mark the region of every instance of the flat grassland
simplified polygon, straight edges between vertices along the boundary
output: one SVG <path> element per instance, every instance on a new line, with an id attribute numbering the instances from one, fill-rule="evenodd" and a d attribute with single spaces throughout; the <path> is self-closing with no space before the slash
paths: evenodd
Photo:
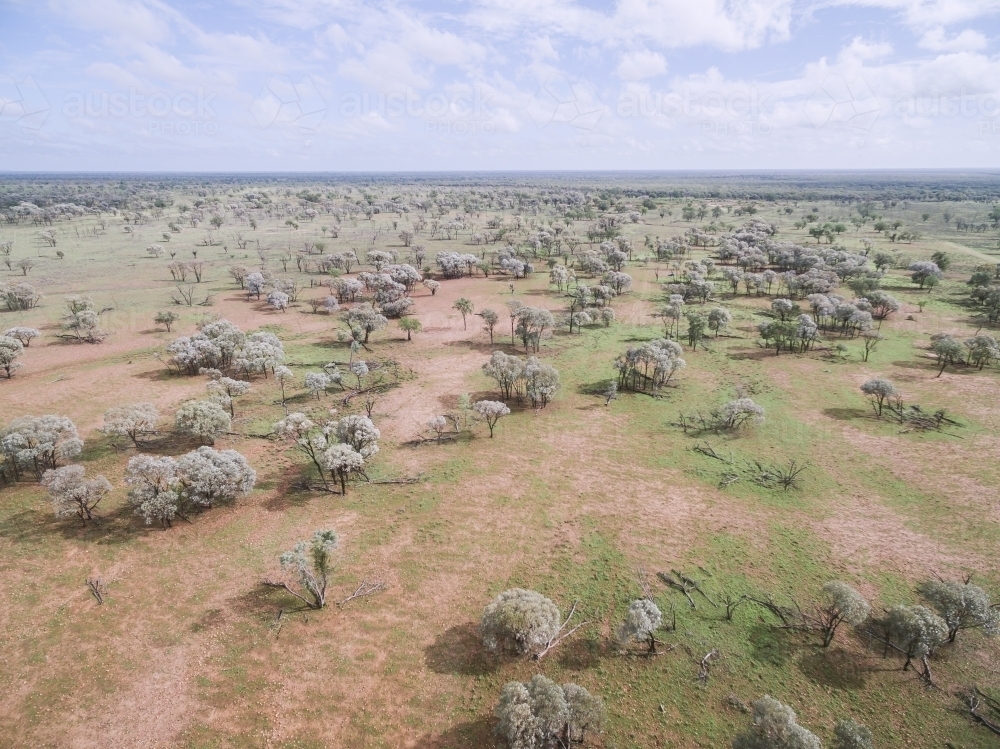
<path id="1" fill-rule="evenodd" d="M 143 525 L 128 506 L 122 472 L 133 453 L 99 432 L 105 409 L 149 400 L 169 419 L 182 401 L 205 395 L 205 378 L 170 375 L 164 347 L 212 314 L 280 336 L 298 383 L 288 407 L 315 415 L 361 411 L 360 398 L 344 406 L 334 389 L 317 401 L 302 389 L 302 374 L 350 357 L 338 315 L 314 314 L 306 302 L 327 292 L 308 285 L 322 277 L 281 266 L 281 250 L 323 241 L 326 251 L 392 249 L 406 263 L 413 253 L 397 237 L 425 212 L 305 220 L 259 214 L 254 230 L 227 211 L 210 247 L 178 210 L 199 200 L 240 201 L 221 186 L 173 185 L 165 210 L 126 234 L 121 213 L 56 221 L 56 247 L 43 245 L 31 222 L 0 226 L 0 241 L 14 240 L 13 258 L 36 261 L 27 275 L 0 268 L 0 282 L 29 281 L 45 296 L 35 310 L 0 313 L 0 329 L 27 324 L 44 333 L 23 354 L 24 369 L 0 383 L 0 428 L 17 415 L 55 413 L 73 418 L 87 444 L 78 462 L 115 484 L 94 525 L 54 518 L 43 488 L 31 481 L 0 489 L 0 746 L 56 747 L 495 747 L 493 709 L 503 683 L 537 673 L 580 684 L 607 700 L 609 725 L 592 745 L 610 747 L 724 747 L 750 720 L 729 702 L 770 694 L 796 708 L 801 723 L 829 741 L 836 718 L 851 717 L 871 727 L 878 747 L 988 747 L 997 737 L 971 721 L 957 693 L 968 686 L 1000 689 L 997 643 L 971 631 L 933 656 L 935 689 L 846 627 L 827 650 L 808 637 L 782 631 L 762 608 L 745 604 L 726 622 L 723 610 L 700 598 L 695 609 L 654 575 L 677 568 L 699 579 L 713 598 L 747 593 L 810 604 L 830 578 L 844 579 L 865 594 L 876 608 L 917 601 L 914 585 L 936 575 L 973 580 L 1000 595 L 996 555 L 1000 532 L 1000 375 L 995 368 L 948 367 L 940 377 L 927 347 L 933 333 L 948 332 L 962 340 L 978 330 L 965 283 L 975 266 L 1000 262 L 993 233 L 958 232 L 941 215 L 984 216 L 982 203 L 877 203 L 878 214 L 922 233 L 916 242 L 890 244 L 885 232 L 851 226 L 835 242 L 860 252 L 862 238 L 916 261 L 945 250 L 954 262 L 934 291 L 918 290 L 904 269 L 891 270 L 882 285 L 903 304 L 880 328 L 886 339 L 864 363 L 860 340 L 826 333 L 812 352 L 779 355 L 758 345 L 757 329 L 774 297 L 731 294 L 719 279 L 716 301 L 735 315 L 728 333 L 683 354 L 688 365 L 659 398 L 625 392 L 607 405 L 599 392 L 616 375 L 612 361 L 628 346 L 662 336 L 658 310 L 671 266 L 643 258 L 645 235 L 666 239 L 713 220 L 683 221 L 684 199 L 665 198 L 624 230 L 635 246 L 632 291 L 615 299 L 616 323 L 546 336 L 538 356 L 561 372 L 561 389 L 544 410 L 515 405 L 490 440 L 484 424 L 452 441 L 413 443 L 431 417 L 455 409 L 459 396 L 498 397 L 482 367 L 494 349 L 525 355 L 511 340 L 505 302 L 512 298 L 562 314 L 566 298 L 550 285 L 544 258 L 526 280 L 493 275 L 443 281 L 435 296 L 418 284 L 411 312 L 424 326 L 409 342 L 393 320 L 359 356 L 398 362 L 399 379 L 377 400 L 372 417 L 384 436 L 370 478 L 420 477 L 414 484 L 352 483 L 346 497 L 297 489 L 307 464 L 285 444 L 261 438 L 284 413 L 274 379 L 255 378 L 251 394 L 237 400 L 233 434 L 217 441 L 246 455 L 259 474 L 252 496 L 162 529 Z M 477 637 L 478 618 L 492 597 L 511 586 L 537 590 L 591 623 L 539 662 L 490 658 Z M 346 598 L 362 579 L 384 580 L 387 590 L 341 607 L 309 612 L 259 581 L 277 573 L 279 554 L 324 526 L 336 528 L 343 544 L 330 598 Z M 676 630 L 660 634 L 673 649 L 654 658 L 619 654 L 610 639 L 644 576 Z M 926 411 L 944 409 L 960 426 L 921 433 L 875 417 L 858 386 L 874 376 L 886 377 Z M 740 389 L 766 408 L 765 424 L 733 434 L 693 434 L 678 427 L 679 413 L 710 413 Z M 259 266 L 258 243 L 276 277 L 294 277 L 307 288 L 285 313 L 246 297 L 227 272 L 234 263 Z M 742 480 L 720 489 L 725 464 L 693 449 L 707 439 L 720 454 L 769 464 L 806 463 L 798 489 L 770 489 Z M 816 244 L 795 222 L 814 211 L 821 221 L 858 214 L 832 200 L 756 202 L 756 218 L 779 223 L 779 240 Z M 210 307 L 171 306 L 170 258 L 146 255 L 153 242 L 206 265 L 198 291 L 215 297 Z M 99 345 L 65 343 L 56 337 L 66 296 L 92 296 L 109 337 Z M 436 252 L 483 253 L 503 246 L 470 244 L 470 229 L 446 239 L 427 228 L 416 235 L 433 270 Z M 533 210 L 450 208 L 480 226 L 493 217 L 538 224 L 553 218 L 544 204 Z M 474 315 L 466 328 L 452 304 L 462 296 L 501 313 L 494 346 Z M 309 204 L 294 192 L 261 186 L 294 214 Z M 694 201 L 724 209 L 720 222 L 739 225 L 737 200 Z M 83 582 L 94 575 L 107 582 L 106 602 L 98 607 Z M 155 312 L 171 308 L 181 316 L 170 334 L 152 322 Z M 700 659 L 714 648 L 721 654 L 705 683 L 696 679 Z M 178 454 L 191 446 L 167 439 L 145 451 Z M 593 219 L 576 218 L 564 230 L 583 238 Z"/>

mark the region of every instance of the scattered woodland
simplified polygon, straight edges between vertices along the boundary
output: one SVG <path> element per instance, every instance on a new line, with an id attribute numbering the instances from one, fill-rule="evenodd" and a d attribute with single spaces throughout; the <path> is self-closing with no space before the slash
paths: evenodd
<path id="1" fill-rule="evenodd" d="M 730 747 L 746 749 L 997 746 L 1000 735 L 1000 577 L 995 564 L 1000 521 L 1000 178 L 987 174 L 651 174 L 71 176 L 9 175 L 0 180 L 0 662 L 3 746 L 118 747 Z"/>

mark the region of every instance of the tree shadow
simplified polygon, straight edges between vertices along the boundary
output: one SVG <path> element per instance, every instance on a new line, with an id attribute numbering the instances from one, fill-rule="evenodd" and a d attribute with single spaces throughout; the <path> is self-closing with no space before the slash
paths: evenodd
<path id="1" fill-rule="evenodd" d="M 752 349 L 733 352 L 728 354 L 729 359 L 735 361 L 763 361 L 769 359 L 777 359 L 781 357 L 768 349 L 758 349 L 754 350 Z"/>
<path id="2" fill-rule="evenodd" d="M 464 624 L 453 626 L 436 637 L 434 643 L 425 648 L 425 662 L 434 673 L 480 676 L 495 672 L 500 667 L 500 661 L 487 652 L 478 634 L 478 625 L 473 621 Z"/>
<path id="3" fill-rule="evenodd" d="M 847 407 L 843 408 L 827 408 L 822 411 L 823 414 L 831 418 L 843 421 L 850 421 L 865 418 L 871 415 L 870 410 L 858 408 L 852 408 Z"/>
<path id="4" fill-rule="evenodd" d="M 196 450 L 203 445 L 202 441 L 195 437 L 176 432 L 167 432 L 153 439 L 142 441 L 141 452 L 154 453 L 160 455 L 176 456 Z"/>
<path id="5" fill-rule="evenodd" d="M 75 540 L 105 545 L 120 544 L 130 540 L 139 532 L 135 516 L 130 506 L 124 505 L 103 513 L 99 505 L 94 511 L 94 519 L 85 525 L 76 518 L 56 518 L 53 514 L 32 509 L 26 509 L 8 516 L 0 524 L 0 537 L 16 543 L 34 543 L 57 534 L 68 540 Z"/>
<path id="6" fill-rule="evenodd" d="M 488 717 L 482 717 L 472 721 L 461 723 L 437 735 L 432 734 L 421 737 L 414 746 L 418 749 L 469 749 L 473 747 L 480 749 L 499 749 L 507 744 L 495 736 L 494 729 L 495 721 Z"/>
<path id="7" fill-rule="evenodd" d="M 866 684 L 865 675 L 866 669 L 859 661 L 857 657 L 839 648 L 826 648 L 807 653 L 797 661 L 797 667 L 801 673 L 816 684 L 833 688 L 847 690 L 856 690 L 864 688 Z"/>
<path id="8" fill-rule="evenodd" d="M 572 639 L 558 649 L 558 662 L 562 667 L 572 671 L 582 671 L 594 669 L 599 665 L 601 658 L 604 654 L 604 649 L 599 641 L 592 639 Z"/>
<path id="9" fill-rule="evenodd" d="M 769 625 L 762 623 L 758 623 L 751 628 L 748 639 L 750 643 L 754 660 L 764 664 L 783 668 L 798 649 L 798 645 L 787 632 L 780 631 Z"/>
<path id="10" fill-rule="evenodd" d="M 274 481 L 276 485 L 274 495 L 263 503 L 267 511 L 276 512 L 306 505 L 317 497 L 334 496 L 333 492 L 328 493 L 324 491 L 310 488 L 306 482 L 314 482 L 322 487 L 322 481 L 314 475 L 315 467 L 310 463 L 289 465 L 279 473 Z M 338 488 L 331 481 L 330 488 L 338 490 L 335 496 L 340 496 Z"/>
<path id="11" fill-rule="evenodd" d="M 164 366 L 162 369 L 158 368 L 159 369 L 137 372 L 132 376 L 136 378 L 151 381 L 165 381 L 181 376 L 172 372 Z"/>

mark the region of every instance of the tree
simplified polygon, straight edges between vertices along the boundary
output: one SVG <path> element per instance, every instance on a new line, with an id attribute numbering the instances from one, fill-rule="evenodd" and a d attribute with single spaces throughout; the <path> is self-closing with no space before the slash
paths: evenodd
<path id="1" fill-rule="evenodd" d="M 322 459 L 323 451 L 328 447 L 329 443 L 326 430 L 309 419 L 304 413 L 294 412 L 274 424 L 273 431 L 278 437 L 294 441 L 296 447 L 310 458 L 317 470 L 325 488 L 329 488 Z"/>
<path id="2" fill-rule="evenodd" d="M 489 333 L 491 345 L 494 343 L 494 329 L 499 321 L 499 316 L 495 311 L 489 308 L 485 308 L 477 314 L 482 318 L 484 326 L 484 330 Z"/>
<path id="3" fill-rule="evenodd" d="M 83 466 L 71 465 L 48 470 L 42 475 L 41 484 L 47 487 L 56 517 L 62 518 L 75 515 L 80 518 L 83 525 L 93 518 L 93 511 L 100 502 L 113 488 L 110 483 L 102 474 L 90 480 L 85 480 L 85 470 Z"/>
<path id="4" fill-rule="evenodd" d="M 771 305 L 773 311 L 778 314 L 781 321 L 785 321 L 790 316 L 797 313 L 796 312 L 797 305 L 789 299 L 775 299 Z"/>
<path id="5" fill-rule="evenodd" d="M 63 319 L 62 328 L 67 332 L 60 336 L 77 342 L 100 343 L 106 335 L 100 328 L 99 314 L 94 308 L 93 301 L 86 297 L 74 297 L 67 299 L 68 315 Z"/>
<path id="6" fill-rule="evenodd" d="M 231 428 L 231 417 L 216 401 L 206 400 L 204 401 L 189 401 L 182 405 L 175 416 L 175 426 L 177 430 L 195 437 L 205 444 L 214 444 L 214 438 L 220 434 L 229 432 Z"/>
<path id="7" fill-rule="evenodd" d="M 412 333 L 420 333 L 422 330 L 422 324 L 417 318 L 411 317 L 404 317 L 399 320 L 398 325 L 400 330 L 406 332 L 408 341 L 412 339 Z"/>
<path id="8" fill-rule="evenodd" d="M 30 346 L 30 342 L 41 335 L 39 330 L 27 327 L 17 326 L 5 330 L 2 335 L 6 337 L 14 338 L 19 341 L 26 348 Z"/>
<path id="9" fill-rule="evenodd" d="M 171 332 L 171 328 L 172 324 L 181 318 L 175 312 L 166 311 L 162 311 L 155 314 L 154 322 L 159 325 L 164 325 L 168 333 Z"/>
<path id="10" fill-rule="evenodd" d="M 543 408 L 551 401 L 559 387 L 560 381 L 558 370 L 551 366 L 543 363 L 536 357 L 529 357 L 524 366 L 524 373 L 526 393 L 531 400 L 534 407 L 539 407 Z"/>
<path id="11" fill-rule="evenodd" d="M 860 333 L 863 344 L 863 348 L 862 361 L 867 362 L 871 354 L 877 347 L 881 341 L 886 338 L 876 331 L 872 330 L 864 330 Z"/>
<path id="12" fill-rule="evenodd" d="M 849 719 L 837 721 L 834 731 L 834 742 L 831 749 L 873 749 L 872 733 L 866 726 Z"/>
<path id="13" fill-rule="evenodd" d="M 959 631 L 965 629 L 980 629 L 989 636 L 995 636 L 1000 630 L 1000 614 L 991 602 L 989 595 L 981 588 L 968 582 L 929 580 L 920 584 L 918 591 L 938 612 L 947 624 L 948 631 L 947 638 L 948 642 L 954 642 Z"/>
<path id="14" fill-rule="evenodd" d="M 918 284 L 922 290 L 928 283 L 929 279 L 935 279 L 932 286 L 940 279 L 941 273 L 941 269 L 936 263 L 927 261 L 918 261 L 908 265 L 908 270 L 912 272 L 911 278 L 912 282 Z"/>
<path id="15" fill-rule="evenodd" d="M 966 340 L 964 344 L 968 350 L 968 360 L 971 366 L 975 366 L 980 369 L 996 360 L 1000 360 L 1000 344 L 994 336 L 984 335 L 977 335 Z"/>
<path id="16" fill-rule="evenodd" d="M 376 311 L 370 303 L 363 303 L 347 311 L 344 316 L 345 320 L 350 328 L 361 330 L 364 334 L 364 343 L 368 343 L 370 334 L 375 331 L 380 330 L 388 325 L 388 319 L 384 316 Z"/>
<path id="17" fill-rule="evenodd" d="M 498 653 L 525 654 L 543 649 L 556 635 L 562 624 L 560 610 L 551 600 L 534 591 L 517 588 L 502 592 L 485 608 L 482 618 L 480 631 L 485 646 L 489 651 Z"/>
<path id="18" fill-rule="evenodd" d="M 125 482 L 130 488 L 128 497 L 130 505 L 134 508 L 135 513 L 143 517 L 147 526 L 158 520 L 163 528 L 170 527 L 173 518 L 178 514 L 179 488 L 175 459 L 164 456 L 136 456 L 131 459 L 126 467 Z"/>
<path id="19" fill-rule="evenodd" d="M 855 589 L 843 582 L 834 580 L 825 584 L 823 588 L 827 601 L 819 610 L 820 629 L 823 635 L 823 647 L 828 647 L 832 642 L 839 626 L 845 621 L 852 626 L 859 626 L 868 619 L 871 609 L 870 605 Z"/>
<path id="20" fill-rule="evenodd" d="M 281 397 L 281 403 L 284 405 L 286 401 L 286 386 L 290 385 L 294 385 L 295 377 L 291 369 L 285 366 L 279 366 L 274 369 L 274 375 L 280 387 Z"/>
<path id="21" fill-rule="evenodd" d="M 213 400 L 229 410 L 231 416 L 235 416 L 234 409 L 234 399 L 247 394 L 251 391 L 251 385 L 248 381 L 237 380 L 223 375 L 214 376 L 218 370 L 213 370 L 212 379 L 205 385 Z"/>
<path id="22" fill-rule="evenodd" d="M 890 381 L 880 378 L 874 378 L 863 383 L 860 389 L 866 395 L 870 398 L 877 417 L 881 418 L 885 402 L 889 399 L 899 394 L 895 387 Z"/>
<path id="23" fill-rule="evenodd" d="M 753 703 L 753 720 L 749 731 L 738 736 L 732 742 L 733 749 L 821 749 L 821 743 L 818 737 L 797 723 L 797 717 L 793 709 L 766 694 Z"/>
<path id="24" fill-rule="evenodd" d="M 39 481 L 46 470 L 57 468 L 60 461 L 67 461 L 82 453 L 84 442 L 80 438 L 74 423 L 68 418 L 56 415 L 24 416 L 14 419 L 7 428 L 0 433 L 0 449 L 6 457 L 16 479 L 25 471 L 31 471 Z"/>
<path id="25" fill-rule="evenodd" d="M 376 455 L 379 451 L 378 441 L 382 435 L 369 417 L 360 415 L 349 415 L 329 424 L 330 433 L 335 436 L 339 442 L 348 444 L 366 460 Z"/>
<path id="26" fill-rule="evenodd" d="M 304 383 L 307 390 L 319 400 L 321 396 L 331 384 L 331 378 L 324 372 L 314 372 L 305 374 Z"/>
<path id="27" fill-rule="evenodd" d="M 17 360 L 22 354 L 24 346 L 19 339 L 10 336 L 4 335 L 0 337 L 0 369 L 4 370 L 8 379 L 11 379 L 14 372 L 20 369 L 23 366 Z"/>
<path id="28" fill-rule="evenodd" d="M 156 426 L 161 415 L 153 404 L 149 402 L 113 407 L 105 412 L 103 432 L 110 436 L 127 436 L 136 448 L 140 448 L 142 439 L 147 436 L 156 433 Z"/>
<path id="29" fill-rule="evenodd" d="M 719 417 L 720 427 L 728 429 L 737 429 L 745 425 L 758 425 L 764 422 L 764 409 L 749 398 L 743 397 L 729 402 L 723 406 Z"/>
<path id="30" fill-rule="evenodd" d="M 715 331 L 716 337 L 731 324 L 733 318 L 731 313 L 726 309 L 722 307 L 716 307 L 709 312 L 708 317 L 708 328 Z"/>
<path id="31" fill-rule="evenodd" d="M 639 599 L 631 602 L 625 618 L 619 627 L 617 633 L 617 639 L 623 646 L 634 641 L 648 644 L 648 654 L 655 654 L 657 641 L 654 635 L 662 624 L 662 613 L 653 601 L 648 599 Z"/>
<path id="32" fill-rule="evenodd" d="M 279 290 L 273 290 L 268 296 L 267 300 L 269 306 L 276 310 L 282 311 L 282 312 L 286 311 L 289 305 L 289 295 Z"/>
<path id="33" fill-rule="evenodd" d="M 926 669 L 926 660 L 948 636 L 949 631 L 947 623 L 937 614 L 923 606 L 896 605 L 889 609 L 883 625 L 887 636 L 887 641 L 906 657 L 903 670 L 908 670 L 914 657 L 921 659 L 925 666 L 925 678 L 929 678 L 929 673 Z"/>
<path id="34" fill-rule="evenodd" d="M 440 287 L 440 283 L 438 281 L 431 279 L 424 279 L 423 284 L 427 289 L 431 291 L 431 295 L 434 296 L 436 292 Z"/>
<path id="35" fill-rule="evenodd" d="M 459 311 L 462 316 L 464 329 L 467 329 L 467 315 L 472 315 L 474 308 L 472 301 L 464 297 L 460 297 L 453 305 L 453 309 Z"/>
<path id="36" fill-rule="evenodd" d="M 688 321 L 688 342 L 692 350 L 696 350 L 698 342 L 704 337 L 704 332 L 708 323 L 707 319 L 703 314 L 696 312 L 689 312 L 685 315 Z"/>
<path id="37" fill-rule="evenodd" d="M 364 458 L 351 444 L 339 443 L 331 446 L 323 452 L 323 465 L 335 478 L 339 479 L 342 494 L 346 494 L 346 480 L 354 473 L 363 472 Z"/>
<path id="38" fill-rule="evenodd" d="M 270 585 L 283 588 L 311 608 L 317 610 L 325 607 L 328 577 L 333 568 L 333 554 L 339 546 L 339 539 L 334 529 L 316 530 L 310 541 L 300 540 L 293 548 L 280 556 L 280 563 L 283 570 L 292 572 L 297 577 L 296 581 L 306 593 L 307 597 L 295 591 L 285 582 L 276 583 L 269 581 L 264 581 Z"/>
<path id="39" fill-rule="evenodd" d="M 210 447 L 203 446 L 180 457 L 175 463 L 180 496 L 186 503 L 201 508 L 209 508 L 218 503 L 231 502 L 250 493 L 256 482 L 256 473 L 243 455 L 234 450 L 216 450 Z"/>
<path id="40" fill-rule="evenodd" d="M 22 275 L 25 276 L 27 275 L 29 270 L 34 267 L 35 264 L 33 260 L 29 258 L 25 258 L 18 261 L 17 266 L 22 271 Z"/>
<path id="41" fill-rule="evenodd" d="M 950 364 L 960 363 L 963 359 L 964 350 L 962 346 L 956 339 L 949 335 L 939 335 L 933 341 L 931 349 L 933 352 L 940 367 L 937 377 L 940 377 L 946 367 Z"/>
<path id="42" fill-rule="evenodd" d="M 526 683 L 510 682 L 503 689 L 495 712 L 499 720 L 496 732 L 506 740 L 510 749 L 543 749 L 570 746 L 574 743 L 584 742 L 587 730 L 600 731 L 607 716 L 602 699 L 592 695 L 583 687 L 570 683 L 561 686 L 539 674 Z"/>
<path id="43" fill-rule="evenodd" d="M 952 263 L 949 255 L 942 251 L 936 251 L 931 256 L 931 261 L 943 272 L 948 270 Z"/>
<path id="44" fill-rule="evenodd" d="M 472 409 L 485 420 L 489 428 L 490 436 L 492 439 L 494 435 L 494 429 L 499 419 L 511 413 L 510 409 L 503 402 L 482 400 L 473 404 Z"/>

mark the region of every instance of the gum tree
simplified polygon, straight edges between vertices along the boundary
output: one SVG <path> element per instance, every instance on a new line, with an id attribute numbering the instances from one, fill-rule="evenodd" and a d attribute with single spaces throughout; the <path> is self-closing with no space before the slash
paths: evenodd
<path id="1" fill-rule="evenodd" d="M 156 433 L 156 426 L 161 415 L 152 403 L 139 403 L 135 404 L 113 407 L 104 413 L 104 425 L 102 431 L 107 435 L 128 437 L 136 448 L 140 448 L 143 438 Z"/>
<path id="2" fill-rule="evenodd" d="M 304 591 L 304 595 L 295 590 L 286 582 L 265 580 L 265 584 L 283 589 L 301 601 L 311 609 L 319 610 L 325 607 L 328 578 L 334 567 L 333 555 L 340 545 L 337 533 L 332 529 L 316 530 L 309 541 L 301 540 L 291 550 L 281 554 L 280 563 L 283 570 L 294 575 L 296 584 Z"/>
<path id="3" fill-rule="evenodd" d="M 656 654 L 656 646 L 657 642 L 655 634 L 662 624 L 662 613 L 653 601 L 648 599 L 639 599 L 631 602 L 624 620 L 617 630 L 617 639 L 623 646 L 634 641 L 648 645 L 648 655 Z"/>
<path id="4" fill-rule="evenodd" d="M 231 431 L 231 417 L 218 402 L 207 400 L 203 401 L 189 401 L 181 406 L 175 416 L 175 426 L 178 431 L 188 434 L 197 438 L 204 444 L 214 444 L 215 436 Z"/>
<path id="5" fill-rule="evenodd" d="M 473 410 L 482 417 L 488 426 L 491 438 L 493 438 L 495 427 L 499 419 L 511 413 L 510 409 L 504 403 L 497 401 L 490 401 L 485 400 L 476 402 L 472 406 Z"/>
<path id="6" fill-rule="evenodd" d="M 94 479 L 86 480 L 84 467 L 79 465 L 69 465 L 45 471 L 40 482 L 47 487 L 56 517 L 60 518 L 74 516 L 79 517 L 83 525 L 93 519 L 93 511 L 100 502 L 112 489 L 110 482 L 102 475 L 98 475 Z"/>
<path id="7" fill-rule="evenodd" d="M 733 740 L 732 745 L 733 749 L 821 749 L 821 742 L 817 736 L 797 723 L 797 717 L 793 709 L 766 694 L 753 703 L 753 717 L 750 729 Z"/>
<path id="8" fill-rule="evenodd" d="M 549 599 L 534 591 L 517 588 L 500 593 L 484 610 L 480 630 L 484 645 L 490 651 L 496 653 L 521 655 L 541 650 L 557 635 L 562 623 L 561 614 L 557 606 Z"/>

